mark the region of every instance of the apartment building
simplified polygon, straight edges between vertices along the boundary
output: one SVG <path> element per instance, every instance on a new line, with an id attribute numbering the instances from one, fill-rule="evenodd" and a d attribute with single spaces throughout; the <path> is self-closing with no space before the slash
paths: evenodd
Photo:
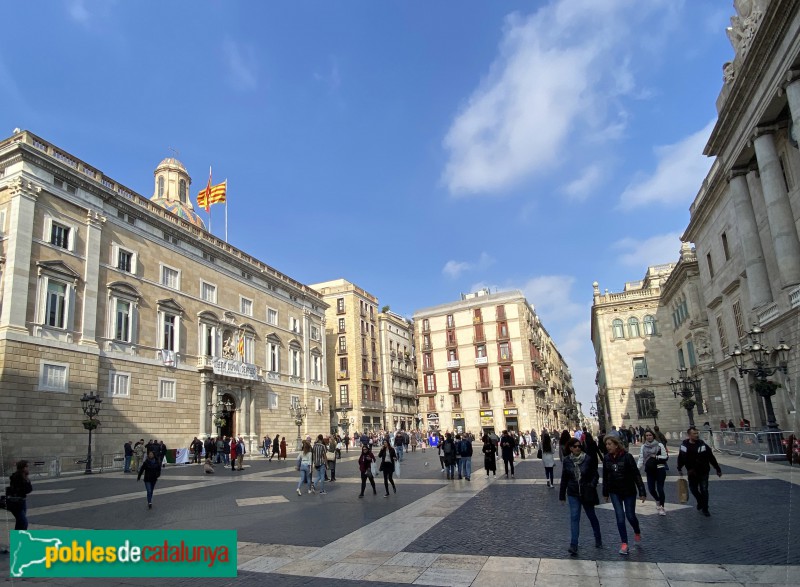
<path id="1" fill-rule="evenodd" d="M 385 428 L 389 430 L 410 430 L 419 428 L 422 418 L 417 408 L 417 381 L 413 323 L 405 318 L 388 310 L 378 314 L 382 395 L 384 400 Z"/>
<path id="2" fill-rule="evenodd" d="M 326 318 L 326 343 L 330 351 L 330 359 L 327 364 L 330 393 L 331 430 L 346 433 L 379 430 L 384 428 L 384 403 L 380 365 L 379 350 L 377 298 L 363 289 L 343 278 L 310 285 L 320 294 L 327 305 Z"/>
<path id="3" fill-rule="evenodd" d="M 574 391 L 568 368 L 531 306 L 520 291 L 492 293 L 485 290 L 463 295 L 460 301 L 422 309 L 414 313 L 418 370 L 421 381 L 418 393 L 420 410 L 429 429 L 498 433 L 504 429 L 520 431 L 534 429 L 565 427 L 578 420 Z"/>
<path id="4" fill-rule="evenodd" d="M 191 205 L 191 177 L 180 161 L 168 157 L 155 168 L 153 197 L 148 199 L 75 156 L 28 131 L 18 131 L 0 143 L 0 228 L 2 232 L 2 308 L 0 312 L 0 394 L 6 406 L 0 429 L 6 459 L 44 455 L 86 455 L 86 441 L 80 397 L 93 392 L 101 397 L 100 428 L 93 436 L 95 454 L 117 452 L 127 439 L 162 438 L 169 447 L 184 446 L 196 435 L 221 434 L 243 436 L 253 451 L 263 433 L 280 433 L 294 439 L 296 429 L 288 411 L 291 404 L 309 406 L 302 431 L 327 430 L 329 420 L 325 341 L 321 331 L 327 305 L 317 292 L 209 233 Z"/>

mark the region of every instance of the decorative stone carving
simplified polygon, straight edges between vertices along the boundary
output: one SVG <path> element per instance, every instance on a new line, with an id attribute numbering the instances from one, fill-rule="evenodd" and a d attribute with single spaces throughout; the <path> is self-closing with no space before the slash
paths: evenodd
<path id="1" fill-rule="evenodd" d="M 734 5 L 737 15 L 731 17 L 731 26 L 726 29 L 727 35 L 735 51 L 737 56 L 744 56 L 747 52 L 751 45 L 756 32 L 764 15 L 763 8 L 768 4 L 769 0 L 735 0 Z"/>
<path id="2" fill-rule="evenodd" d="M 732 84 L 735 80 L 736 74 L 736 70 L 734 62 L 726 62 L 723 66 L 723 82 L 726 84 Z"/>

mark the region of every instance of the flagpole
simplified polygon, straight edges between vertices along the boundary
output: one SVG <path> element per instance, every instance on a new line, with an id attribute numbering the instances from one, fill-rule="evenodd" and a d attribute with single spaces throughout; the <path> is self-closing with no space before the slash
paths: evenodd
<path id="1" fill-rule="evenodd" d="M 225 188 L 225 242 L 228 243 L 228 208 L 227 204 L 228 200 L 228 194 L 227 177 L 225 183 L 226 187 Z"/>

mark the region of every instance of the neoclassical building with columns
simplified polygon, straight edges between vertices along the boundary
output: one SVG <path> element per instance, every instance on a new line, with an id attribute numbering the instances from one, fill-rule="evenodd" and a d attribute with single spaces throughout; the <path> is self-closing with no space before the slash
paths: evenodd
<path id="1" fill-rule="evenodd" d="M 191 175 L 177 159 L 165 158 L 155 169 L 153 197 L 145 198 L 70 153 L 29 132 L 18 131 L 0 143 L 0 227 L 2 247 L 0 266 L 0 399 L 3 409 L 0 433 L 6 463 L 19 458 L 85 454 L 88 446 L 80 397 L 94 392 L 101 396 L 100 426 L 93 436 L 94 451 L 101 454 L 119 452 L 125 440 L 159 438 L 170 447 L 186 447 L 194 436 L 221 434 L 243 436 L 254 451 L 263 435 L 285 435 L 291 446 L 298 431 L 288 409 L 293 403 L 308 406 L 302 434 L 329 431 L 329 395 L 326 370 L 325 303 L 319 293 L 209 233 L 191 205 Z"/>

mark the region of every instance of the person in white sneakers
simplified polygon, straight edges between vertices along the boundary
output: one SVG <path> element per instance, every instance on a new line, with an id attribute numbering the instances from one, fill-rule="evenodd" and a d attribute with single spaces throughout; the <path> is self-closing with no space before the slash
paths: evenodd
<path id="1" fill-rule="evenodd" d="M 637 463 L 639 468 L 645 472 L 649 492 L 656 502 L 658 515 L 665 516 L 665 498 L 664 485 L 668 468 L 667 466 L 668 452 L 665 446 L 655 438 L 654 433 L 648 429 L 644 435 L 644 441 L 641 447 Z"/>

